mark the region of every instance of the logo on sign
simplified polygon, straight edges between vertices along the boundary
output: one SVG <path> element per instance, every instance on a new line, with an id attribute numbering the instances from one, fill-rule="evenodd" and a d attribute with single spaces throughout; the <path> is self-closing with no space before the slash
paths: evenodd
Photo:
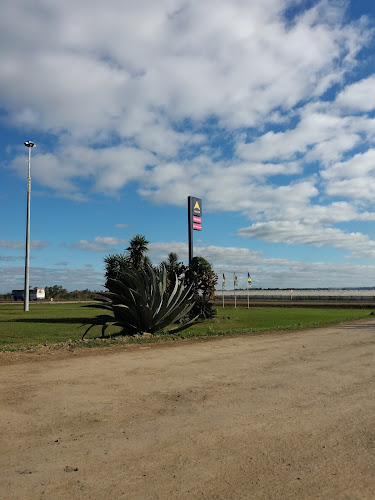
<path id="1" fill-rule="evenodd" d="M 194 223 L 198 223 L 200 224 L 202 223 L 202 219 L 201 217 L 193 216 L 193 221 Z"/>
<path id="2" fill-rule="evenodd" d="M 193 229 L 196 230 L 202 230 L 202 225 L 200 224 L 193 223 Z"/>

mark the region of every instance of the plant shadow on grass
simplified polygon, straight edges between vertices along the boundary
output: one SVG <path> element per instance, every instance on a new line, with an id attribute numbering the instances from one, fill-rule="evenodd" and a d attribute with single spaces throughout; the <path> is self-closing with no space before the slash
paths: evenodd
<path id="1" fill-rule="evenodd" d="M 23 319 L 1 320 L 0 322 L 7 323 L 41 323 L 50 324 L 48 323 L 57 324 L 77 324 L 81 325 L 86 323 L 86 321 L 90 321 L 92 318 L 27 318 Z"/>

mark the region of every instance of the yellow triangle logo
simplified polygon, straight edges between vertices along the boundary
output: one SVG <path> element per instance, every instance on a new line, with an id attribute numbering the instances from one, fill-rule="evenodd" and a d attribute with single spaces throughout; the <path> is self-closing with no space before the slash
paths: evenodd
<path id="1" fill-rule="evenodd" d="M 194 210 L 197 209 L 200 211 L 200 207 L 198 201 L 196 201 L 194 208 Z"/>

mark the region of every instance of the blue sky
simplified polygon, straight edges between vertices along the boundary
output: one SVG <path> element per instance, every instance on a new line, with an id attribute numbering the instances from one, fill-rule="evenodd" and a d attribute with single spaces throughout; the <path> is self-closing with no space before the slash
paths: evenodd
<path id="1" fill-rule="evenodd" d="M 27 150 L 22 143 L 30 139 L 38 145 L 32 150 L 31 249 L 30 285 L 34 286 L 61 285 L 68 289 L 100 289 L 103 283 L 104 256 L 127 248 L 130 237 L 142 233 L 149 241 L 149 256 L 157 264 L 172 250 L 187 262 L 187 196 L 192 195 L 203 199 L 203 232 L 194 232 L 195 254 L 206 257 L 219 275 L 226 273 L 227 287 L 233 272 L 237 273 L 240 287 L 245 287 L 249 271 L 255 287 L 346 287 L 375 286 L 375 23 L 374 1 L 306 0 L 142 0 L 74 1 L 56 2 L 37 0 L 33 2 L 5 0 L 0 21 L 0 130 L 2 141 L 0 152 L 0 293 L 23 287 L 26 205 Z"/>

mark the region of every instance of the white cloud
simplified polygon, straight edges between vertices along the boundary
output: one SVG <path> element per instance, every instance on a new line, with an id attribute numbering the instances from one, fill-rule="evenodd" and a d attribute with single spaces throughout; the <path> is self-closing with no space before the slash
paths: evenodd
<path id="1" fill-rule="evenodd" d="M 256 125 L 277 108 L 288 110 L 303 99 L 319 96 L 335 82 L 342 80 L 343 73 L 368 36 L 367 28 L 359 23 L 348 25 L 342 23 L 342 8 L 324 1 L 286 26 L 283 12 L 295 2 L 275 0 L 249 2 L 216 0 L 201 2 L 170 0 L 156 3 L 150 0 L 133 3 L 111 0 L 104 5 L 97 1 L 79 3 L 68 0 L 64 4 L 52 3 L 46 10 L 40 0 L 25 19 L 26 0 L 14 3 L 7 0 L 7 12 L 2 24 L 2 75 L 0 87 L 4 107 L 10 120 L 21 125 L 32 123 L 44 130 L 56 133 L 67 130 L 76 137 L 109 136 L 113 133 L 136 140 L 141 147 L 163 154 L 173 154 L 186 140 L 185 134 L 174 130 L 169 121 L 188 119 L 198 122 L 216 114 L 221 123 L 230 128 Z"/>
<path id="2" fill-rule="evenodd" d="M 201 156 L 183 164 L 170 164 L 156 167 L 148 173 L 144 188 L 139 189 L 140 194 L 155 203 L 164 203 L 167 199 L 170 204 L 180 204 L 185 203 L 186 197 L 192 193 L 205 200 L 205 206 L 211 211 L 238 211 L 255 218 L 264 213 L 269 217 L 281 217 L 287 214 L 291 217 L 298 217 L 298 213 L 303 209 L 310 199 L 318 194 L 315 184 L 315 179 L 309 179 L 280 186 L 274 186 L 263 183 L 262 177 L 271 170 L 276 175 L 295 174 L 298 169 L 294 163 L 281 166 L 273 165 L 252 165 L 247 163 L 231 164 L 224 162 L 214 162 L 206 156 Z"/>
<path id="3" fill-rule="evenodd" d="M 76 249 L 75 248 L 88 251 L 92 251 L 105 252 L 111 250 L 110 246 L 111 247 L 115 247 L 121 245 L 123 246 L 128 240 L 123 239 L 114 237 L 102 237 L 98 236 L 94 237 L 92 241 L 90 241 L 83 239 L 76 242 L 71 245 L 70 244 L 70 248 Z"/>
<path id="4" fill-rule="evenodd" d="M 103 289 L 104 281 L 104 271 L 96 271 L 92 269 L 73 267 L 65 267 L 61 269 L 42 267 L 38 267 L 30 266 L 30 286 L 35 286 L 42 287 L 57 284 L 62 286 L 68 290 L 80 290 L 88 288 L 92 290 L 98 290 Z M 0 268 L 0 273 L 2 277 L 0 285 L 0 293 L 8 293 L 13 289 L 23 289 L 24 285 L 24 267 L 6 266 Z"/>
<path id="5" fill-rule="evenodd" d="M 13 249 L 25 249 L 25 242 L 13 241 L 0 240 L 0 247 L 8 248 Z M 40 250 L 45 248 L 49 246 L 50 244 L 49 242 L 37 240 L 32 240 L 30 243 L 30 248 L 33 250 Z"/>
<path id="6" fill-rule="evenodd" d="M 362 113 L 373 110 L 375 101 L 374 76 L 345 87 L 346 77 L 355 75 L 358 54 L 372 36 L 372 30 L 365 20 L 347 22 L 342 2 L 318 1 L 308 10 L 303 2 L 292 0 L 207 0 L 200 2 L 191 0 L 83 1 L 66 0 L 62 3 L 37 0 L 31 11 L 26 0 L 5 0 L 0 21 L 0 52 L 1 56 L 0 95 L 1 119 L 5 124 L 42 135 L 41 142 L 32 153 L 32 181 L 57 194 L 75 201 L 85 201 L 99 193 L 117 197 L 128 183 L 136 183 L 138 194 L 154 203 L 182 205 L 190 193 L 203 197 L 206 211 L 240 212 L 254 223 L 238 232 L 269 241 L 282 241 L 288 244 L 331 245 L 358 251 L 360 246 L 371 252 L 372 242 L 359 232 L 327 226 L 358 220 L 374 220 L 372 179 L 374 171 L 375 121 Z M 126 240 L 99 236 L 93 239 L 82 239 L 71 246 L 84 250 L 105 252 Z M 26 169 L 25 150 L 7 165 L 24 178 Z M 236 263 L 241 252 L 227 249 L 225 265 Z M 335 101 L 330 102 L 325 91 L 335 92 L 334 83 L 342 88 Z M 225 257 L 215 248 L 203 250 L 216 261 Z M 292 20 L 285 17 L 286 9 L 298 12 Z M 354 149 L 360 147 L 361 153 L 348 160 Z M 244 252 L 244 258 L 255 259 L 255 255 Z"/>
<path id="7" fill-rule="evenodd" d="M 375 212 L 362 212 L 360 202 L 358 207 L 353 203 L 342 201 L 324 205 L 316 205 L 306 206 L 304 213 L 299 214 L 299 220 L 305 224 L 315 226 L 323 225 L 323 226 L 336 224 L 341 222 L 360 221 L 370 221 L 375 220 Z"/>
<path id="8" fill-rule="evenodd" d="M 263 252 L 255 251 L 242 247 L 221 247 L 212 245 L 206 246 L 197 243 L 194 248 L 194 255 L 204 256 L 213 266 L 215 271 L 219 276 L 218 285 L 220 289 L 222 273 L 226 274 L 227 286 L 228 290 L 233 272 L 237 273 L 240 287 L 247 287 L 247 272 L 251 274 L 254 287 L 272 288 L 277 287 L 315 287 L 328 286 L 332 287 L 365 286 L 373 286 L 371 274 L 375 272 L 375 266 L 358 265 L 351 263 L 334 263 L 312 262 L 307 263 L 291 259 L 267 257 Z M 187 242 L 164 242 L 150 243 L 148 254 L 155 264 L 167 258 L 169 252 L 175 252 L 181 261 L 188 262 L 188 247 Z M 362 255 L 372 255 L 370 248 L 371 242 L 367 242 L 368 251 L 364 250 Z M 353 257 L 360 256 L 353 252 Z M 373 251 L 375 251 L 375 245 L 372 245 Z M 364 236 L 363 241 L 367 241 Z"/>
<path id="9" fill-rule="evenodd" d="M 366 177 L 375 172 L 375 149 L 370 149 L 363 153 L 357 154 L 348 160 L 341 162 L 337 162 L 325 170 L 321 174 L 324 179 L 339 179 L 337 178 L 352 179 Z"/>
<path id="10" fill-rule="evenodd" d="M 375 76 L 371 76 L 360 81 L 348 86 L 337 96 L 336 101 L 337 105 L 338 105 L 355 112 L 371 111 L 375 109 Z"/>
<path id="11" fill-rule="evenodd" d="M 10 241 L 0 240 L 0 247 L 10 248 L 15 249 L 21 248 L 25 248 L 25 242 Z"/>
<path id="12" fill-rule="evenodd" d="M 354 250 L 358 253 L 362 251 L 375 250 L 375 241 L 370 239 L 368 235 L 357 232 L 346 233 L 339 228 L 325 227 L 317 225 L 300 223 L 295 221 L 269 221 L 256 223 L 246 228 L 243 228 L 238 231 L 238 236 L 243 236 L 261 239 L 272 243 L 279 242 L 289 245 L 310 245 L 318 247 L 329 246 L 337 248 Z"/>
<path id="13" fill-rule="evenodd" d="M 326 188 L 326 192 L 329 196 L 338 197 L 346 197 L 356 199 L 360 202 L 369 202 L 373 200 L 375 195 L 374 179 L 370 176 L 355 179 L 333 180 L 328 182 Z"/>
<path id="14" fill-rule="evenodd" d="M 120 146 L 94 149 L 68 144 L 54 153 L 34 152 L 31 161 L 31 177 L 41 185 L 56 190 L 57 194 L 66 196 L 77 201 L 85 201 L 91 192 L 79 193 L 79 180 L 94 180 L 91 191 L 99 191 L 112 194 L 129 181 L 141 179 L 145 175 L 146 166 L 155 162 L 154 157 L 151 153 L 134 148 Z M 21 176 L 25 177 L 25 155 L 20 155 L 13 160 L 11 167 L 18 171 Z"/>
<path id="15" fill-rule="evenodd" d="M 114 246 L 121 244 L 125 244 L 127 241 L 127 240 L 119 238 L 113 237 L 98 237 L 100 236 L 96 237 L 92 240 L 96 243 L 101 243 L 105 245 Z"/>
<path id="16" fill-rule="evenodd" d="M 258 263 L 261 258 L 262 252 L 250 250 L 246 248 L 228 247 L 219 247 L 214 245 L 206 246 L 202 246 L 198 244 L 194 249 L 194 254 L 203 257 L 211 263 L 217 265 L 236 264 L 253 264 L 254 262 Z M 188 256 L 188 246 L 186 242 L 173 242 L 166 242 L 150 243 L 148 253 L 155 263 L 159 262 L 161 260 L 165 260 L 170 252 L 174 252 L 178 254 L 179 259 L 187 262 Z"/>
<path id="17" fill-rule="evenodd" d="M 36 240 L 32 240 L 30 244 L 31 250 L 40 250 L 50 246 L 50 243 L 45 241 Z"/>
<path id="18" fill-rule="evenodd" d="M 20 259 L 23 259 L 23 257 L 19 256 L 18 257 L 10 256 L 1 256 L 0 254 L 0 261 L 7 262 L 13 262 Z"/>
<path id="19" fill-rule="evenodd" d="M 252 275 L 253 287 L 273 288 L 277 287 L 284 288 L 313 287 L 328 286 L 332 287 L 363 286 L 374 286 L 372 281 L 375 270 L 375 266 L 354 264 L 353 262 L 343 263 L 304 262 L 282 258 L 267 257 L 263 252 L 254 251 L 244 247 L 222 247 L 211 245 L 207 246 L 199 244 L 194 247 L 195 255 L 204 256 L 213 266 L 215 271 L 219 276 L 218 286 L 220 289 L 222 272 L 226 274 L 227 286 L 228 290 L 234 271 L 238 275 L 239 287 L 246 287 L 248 271 Z M 41 286 L 58 284 L 69 290 L 88 288 L 94 290 L 102 289 L 104 282 L 104 269 L 96 270 L 89 264 L 83 268 L 65 266 L 66 262 L 61 262 L 58 269 L 38 267 L 34 266 L 30 268 L 30 281 L 33 286 Z M 187 242 L 153 242 L 149 246 L 149 255 L 155 264 L 167 258 L 168 253 L 172 251 L 177 253 L 180 260 L 187 262 L 188 256 L 188 247 Z M 15 288 L 22 288 L 24 277 L 24 267 L 6 266 L 0 268 L 2 279 L 0 285 L 0 293 L 5 293 Z M 367 251 L 364 247 L 361 256 L 374 257 L 375 248 L 370 249 L 367 245 Z M 352 257 L 360 257 L 354 251 Z"/>
<path id="20" fill-rule="evenodd" d="M 334 106 L 325 103 L 308 105 L 300 109 L 296 115 L 300 119 L 295 127 L 278 133 L 270 131 L 250 143 L 237 142 L 237 152 L 241 158 L 256 161 L 294 160 L 300 157 L 306 157 L 305 161 L 320 160 L 327 162 L 339 159 L 344 152 L 352 150 L 361 140 L 360 134 L 366 124 L 350 117 L 343 117 L 338 114 Z"/>

